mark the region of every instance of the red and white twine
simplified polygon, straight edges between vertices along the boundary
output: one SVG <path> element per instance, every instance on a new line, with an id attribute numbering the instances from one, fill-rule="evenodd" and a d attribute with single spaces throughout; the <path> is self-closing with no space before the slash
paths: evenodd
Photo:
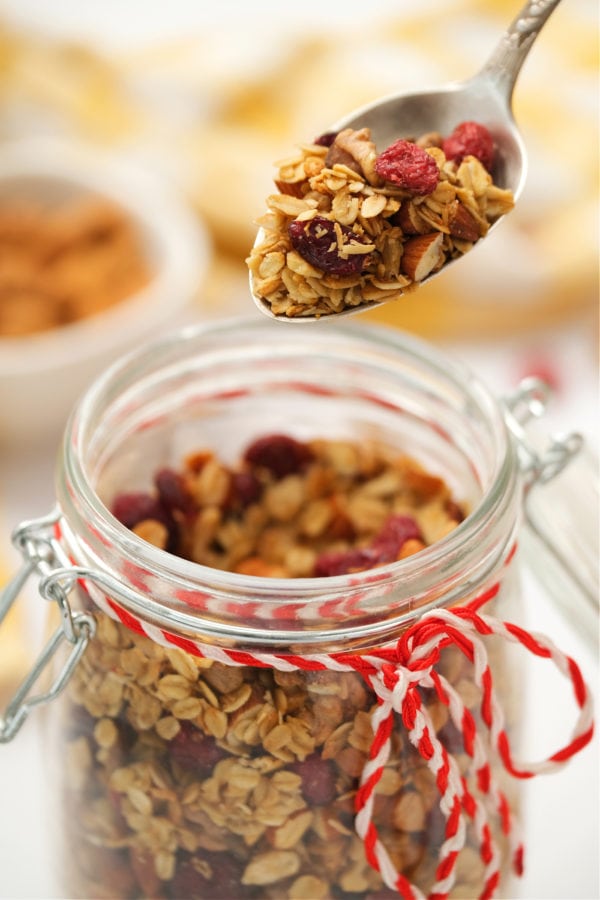
<path id="1" fill-rule="evenodd" d="M 176 646 L 193 655 L 235 666 L 251 666 L 281 670 L 359 672 L 379 701 L 372 715 L 373 738 L 355 799 L 355 830 L 364 843 L 367 860 L 380 874 L 386 885 L 407 900 L 424 900 L 420 889 L 397 871 L 378 834 L 373 815 L 375 792 L 391 752 L 391 736 L 396 717 L 400 716 L 408 738 L 434 776 L 439 796 L 439 805 L 445 820 L 445 832 L 428 900 L 445 900 L 454 885 L 456 860 L 466 841 L 468 824 L 474 832 L 484 869 L 484 886 L 479 898 L 493 898 L 499 883 L 501 858 L 490 824 L 492 814 L 498 817 L 502 833 L 509 844 L 514 872 L 522 874 L 523 848 L 507 799 L 494 778 L 486 746 L 474 718 L 460 696 L 436 668 L 445 647 L 457 647 L 472 665 L 473 679 L 481 694 L 480 719 L 506 771 L 516 778 L 525 779 L 558 769 L 590 741 L 593 733 L 592 698 L 575 661 L 557 648 L 548 638 L 478 611 L 482 605 L 500 590 L 497 584 L 466 606 L 425 612 L 395 643 L 363 654 L 345 652 L 302 655 L 246 652 L 193 641 L 144 622 L 101 593 L 94 585 L 86 583 L 85 588 L 103 611 L 126 626 L 164 646 Z M 564 677 L 570 681 L 579 713 L 569 741 L 563 747 L 541 762 L 517 763 L 513 757 L 502 708 L 497 698 L 483 638 L 494 636 L 521 646 L 535 656 L 550 660 Z M 463 775 L 454 756 L 436 733 L 423 692 L 428 691 L 447 707 L 450 719 L 462 737 L 462 748 L 471 761 L 468 772 Z M 466 777 L 471 776 L 476 789 L 470 787 Z"/>

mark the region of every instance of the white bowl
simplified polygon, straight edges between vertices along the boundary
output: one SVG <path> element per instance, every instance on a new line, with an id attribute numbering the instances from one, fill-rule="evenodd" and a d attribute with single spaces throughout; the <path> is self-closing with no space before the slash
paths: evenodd
<path id="1" fill-rule="evenodd" d="M 58 438 L 73 404 L 91 380 L 113 359 L 161 331 L 192 321 L 191 303 L 197 296 L 210 258 L 210 245 L 205 228 L 166 179 L 133 163 L 113 158 L 87 147 L 55 140 L 32 139 L 19 141 L 0 147 L 0 201 L 10 197 L 33 198 L 47 204 L 72 196 L 100 196 L 117 203 L 139 228 L 142 246 L 153 274 L 147 287 L 101 313 L 55 329 L 26 336 L 0 337 L 0 446 Z"/>

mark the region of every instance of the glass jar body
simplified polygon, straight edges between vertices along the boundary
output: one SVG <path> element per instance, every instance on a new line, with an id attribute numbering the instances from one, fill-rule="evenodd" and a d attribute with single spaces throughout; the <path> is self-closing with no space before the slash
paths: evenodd
<path id="1" fill-rule="evenodd" d="M 426 346 L 381 331 L 329 330 L 326 338 L 280 337 L 280 329 L 225 327 L 190 335 L 108 374 L 86 397 L 70 424 L 58 481 L 61 541 L 72 560 L 101 576 L 82 580 L 81 604 L 95 615 L 97 630 L 63 699 L 52 733 L 67 763 L 60 778 L 65 818 L 67 893 L 83 897 L 384 897 L 387 889 L 355 827 L 361 779 L 374 752 L 374 730 L 383 695 L 355 662 L 392 649 L 427 610 L 469 607 L 513 618 L 519 589 L 513 554 L 520 513 L 520 475 L 499 409 L 468 373 L 440 358 Z M 305 437 L 377 441 L 413 455 L 446 481 L 472 512 L 451 535 L 413 557 L 368 572 L 322 579 L 265 579 L 204 569 L 149 547 L 114 521 L 106 509 L 116 491 L 146 486 L 152 472 L 200 446 L 215 446 L 233 458 L 250 438 L 274 431 Z M 405 711 L 390 716 L 390 754 L 381 768 L 372 807 L 372 821 L 396 871 L 427 893 L 440 877 L 440 856 L 448 836 L 449 811 L 440 800 L 439 773 L 409 735 Z M 458 647 L 442 647 L 436 669 L 441 679 L 417 686 L 434 745 L 438 740 L 462 779 L 475 780 L 473 757 L 440 684 L 455 695 L 477 722 L 481 700 L 469 657 Z M 456 861 L 451 897 L 480 896 L 490 871 L 472 836 L 475 818 L 471 809 L 467 840 Z M 491 643 L 489 656 L 497 692 L 511 727 L 519 678 L 502 642 Z M 500 824 L 491 824 L 502 871 L 509 861 Z"/>

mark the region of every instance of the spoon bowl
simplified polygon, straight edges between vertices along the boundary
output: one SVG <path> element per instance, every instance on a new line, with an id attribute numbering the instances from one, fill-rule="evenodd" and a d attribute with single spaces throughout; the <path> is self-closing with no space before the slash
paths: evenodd
<path id="1" fill-rule="evenodd" d="M 527 161 L 525 146 L 515 123 L 510 106 L 497 81 L 483 72 L 467 81 L 449 84 L 437 89 L 393 95 L 379 100 L 358 110 L 336 123 L 332 130 L 369 127 L 374 144 L 385 148 L 399 138 L 399 123 L 404 135 L 416 136 L 432 130 L 449 135 L 460 120 L 472 120 L 483 124 L 490 131 L 495 145 L 493 174 L 495 184 L 502 188 L 511 190 L 516 200 L 522 191 L 526 179 Z"/>
<path id="2" fill-rule="evenodd" d="M 379 147 L 386 147 L 401 137 L 411 138 L 432 131 L 449 135 L 460 121 L 478 121 L 489 130 L 495 143 L 493 178 L 497 186 L 511 191 L 516 202 L 522 193 L 527 173 L 527 157 L 525 145 L 514 119 L 512 108 L 512 95 L 517 78 L 524 61 L 543 26 L 561 0 L 528 0 L 504 33 L 491 56 L 479 72 L 466 81 L 449 83 L 440 87 L 390 95 L 356 109 L 327 129 L 334 133 L 346 128 L 370 128 L 372 141 Z M 250 288 L 255 303 L 263 314 L 282 321 L 300 323 L 313 322 L 355 314 L 382 305 L 385 301 L 369 302 L 325 316 L 305 315 L 290 317 L 274 314 L 269 305 L 255 291 L 251 273 Z M 453 259 L 418 283 L 422 285 L 440 274 L 459 259 Z M 264 241 L 264 230 L 259 229 L 255 247 Z M 486 239 L 503 218 L 491 223 Z"/>

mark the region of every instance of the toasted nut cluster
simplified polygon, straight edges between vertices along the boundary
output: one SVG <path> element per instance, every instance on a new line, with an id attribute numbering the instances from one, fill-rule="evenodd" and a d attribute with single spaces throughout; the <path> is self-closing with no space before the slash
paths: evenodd
<path id="1" fill-rule="evenodd" d="M 279 317 L 331 315 L 358 306 L 396 299 L 453 259 L 467 252 L 488 231 L 490 224 L 514 206 L 512 193 L 497 186 L 483 162 L 471 153 L 447 158 L 443 148 L 454 146 L 437 133 L 424 135 L 416 141 L 398 141 L 379 154 L 366 127 L 357 131 L 347 128 L 335 135 L 325 135 L 313 144 L 301 145 L 295 155 L 279 163 L 276 183 L 279 193 L 267 198 L 268 212 L 258 221 L 264 233 L 246 260 L 253 278 L 253 292 Z M 489 165 L 489 148 L 484 159 Z"/>
<path id="2" fill-rule="evenodd" d="M 44 331 L 77 321 L 100 312 L 140 290 L 148 282 L 150 274 L 139 237 L 131 221 L 119 207 L 109 201 L 76 199 L 48 209 L 38 205 L 5 201 L 0 208 L 0 336 L 15 337 Z"/>
<path id="3" fill-rule="evenodd" d="M 414 459 L 373 443 L 316 439 L 303 442 L 284 434 L 268 434 L 250 443 L 237 467 L 228 466 L 207 450 L 188 455 L 180 472 L 164 468 L 156 474 L 152 493 L 120 493 L 113 502 L 114 515 L 146 541 L 203 565 L 247 575 L 288 578 L 348 574 L 403 559 L 447 535 L 464 517 L 464 512 L 452 498 L 444 480 L 425 471 Z"/>

